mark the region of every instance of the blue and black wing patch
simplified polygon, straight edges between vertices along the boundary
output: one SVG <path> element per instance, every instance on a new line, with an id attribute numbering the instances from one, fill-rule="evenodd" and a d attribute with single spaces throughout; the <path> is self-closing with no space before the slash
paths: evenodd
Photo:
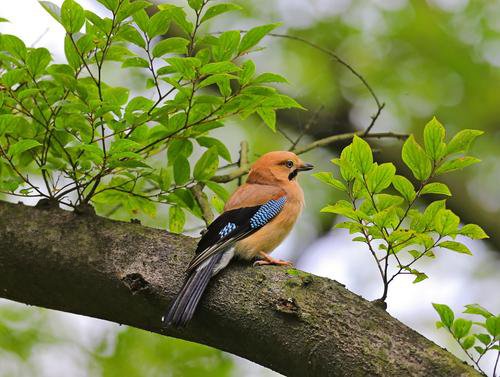
<path id="1" fill-rule="evenodd" d="M 277 199 L 269 201 L 262 205 L 251 207 L 245 207 L 227 211 L 221 214 L 213 223 L 209 225 L 206 232 L 199 241 L 195 256 L 188 267 L 188 271 L 192 271 L 218 252 L 227 248 L 235 242 L 247 237 L 265 225 L 278 215 L 283 208 L 286 202 L 286 195 Z"/>
<path id="2" fill-rule="evenodd" d="M 276 216 L 282 209 L 286 201 L 286 197 L 284 196 L 278 199 L 269 201 L 263 205 L 259 207 L 257 211 L 250 219 L 250 227 L 253 229 L 257 229 L 263 226 Z"/>

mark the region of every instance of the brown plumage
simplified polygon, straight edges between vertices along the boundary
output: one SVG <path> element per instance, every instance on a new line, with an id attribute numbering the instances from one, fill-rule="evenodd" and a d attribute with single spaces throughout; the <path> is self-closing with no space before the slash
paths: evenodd
<path id="1" fill-rule="evenodd" d="M 283 208 L 279 214 L 266 225 L 248 237 L 236 243 L 236 255 L 245 259 L 252 259 L 258 256 L 266 258 L 263 254 L 269 254 L 284 240 L 291 230 L 301 212 L 304 205 L 304 195 L 296 177 L 289 179 L 290 174 L 296 169 L 310 168 L 304 163 L 294 153 L 285 151 L 277 151 L 265 154 L 253 164 L 248 176 L 247 182 L 235 191 L 225 206 L 225 211 L 238 208 L 261 205 L 272 199 L 276 199 L 285 195 L 287 199 Z M 288 161 L 293 163 L 292 167 L 287 166 Z M 269 258 L 272 261 L 279 264 L 279 261 Z"/>
<path id="2" fill-rule="evenodd" d="M 188 268 L 189 276 L 163 320 L 166 325 L 183 326 L 190 320 L 201 297 L 211 277 L 227 265 L 234 255 L 246 259 L 261 258 L 255 263 L 259 265 L 270 264 L 282 265 L 291 263 L 272 258 L 268 255 L 281 243 L 291 230 L 304 206 L 304 194 L 296 179 L 299 171 L 312 169 L 312 165 L 303 163 L 293 152 L 277 151 L 265 154 L 253 164 L 245 184 L 238 188 L 229 199 L 222 214 L 210 225 L 199 242 L 196 254 Z"/>

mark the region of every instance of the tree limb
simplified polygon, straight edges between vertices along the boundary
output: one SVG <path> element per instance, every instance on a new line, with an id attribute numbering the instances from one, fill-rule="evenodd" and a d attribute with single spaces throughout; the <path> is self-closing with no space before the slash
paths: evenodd
<path id="1" fill-rule="evenodd" d="M 196 239 L 141 226 L 135 223 L 118 222 L 92 215 L 80 215 L 55 208 L 36 208 L 0 202 L 0 296 L 33 305 L 91 316 L 209 345 L 241 356 L 289 376 L 478 376 L 473 369 L 371 303 L 350 292 L 337 282 L 304 273 L 291 277 L 284 267 L 251 268 L 247 263 L 234 263 L 214 279 L 210 285 L 194 319 L 187 328 L 163 331 L 160 322 L 161 315 L 180 287 L 185 277 L 185 269 L 195 247 Z"/>

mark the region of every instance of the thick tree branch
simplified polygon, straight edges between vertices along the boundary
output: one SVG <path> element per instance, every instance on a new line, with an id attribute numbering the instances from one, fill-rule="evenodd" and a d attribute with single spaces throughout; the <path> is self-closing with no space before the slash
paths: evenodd
<path id="1" fill-rule="evenodd" d="M 342 285 L 328 279 L 301 273 L 297 276 L 288 276 L 286 268 L 272 267 L 253 268 L 246 263 L 234 263 L 212 281 L 192 323 L 186 329 L 166 331 L 167 335 L 210 345 L 241 356 L 289 376 L 474 376 L 478 374 L 470 367 L 395 319 L 378 307 L 345 289 Z M 0 202 L 0 293 L 5 298 L 40 306 L 76 313 L 126 324 L 162 334 L 160 319 L 163 311 L 179 289 L 185 277 L 184 272 L 197 242 L 191 238 L 145 227 L 138 224 L 118 222 L 90 215 L 81 215 L 48 207 L 44 209 Z"/>

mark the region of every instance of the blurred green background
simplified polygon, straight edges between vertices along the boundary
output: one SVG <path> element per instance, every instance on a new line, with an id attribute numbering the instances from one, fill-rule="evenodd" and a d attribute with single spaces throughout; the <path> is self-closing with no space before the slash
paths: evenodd
<path id="1" fill-rule="evenodd" d="M 386 105 L 373 131 L 413 132 L 420 138 L 423 126 L 435 114 L 451 135 L 466 127 L 487 131 L 471 151 L 484 162 L 463 172 L 453 173 L 446 181 L 455 196 L 448 205 L 466 222 L 479 223 L 491 237 L 487 242 L 468 242 L 475 257 L 443 254 L 431 265 L 423 267 L 431 278 L 417 285 L 411 285 L 411 278 L 396 280 L 388 301 L 390 313 L 408 325 L 463 357 L 443 331 L 433 328 L 436 317 L 430 302 L 444 302 L 458 310 L 466 303 L 480 303 L 496 313 L 500 312 L 500 295 L 495 294 L 500 286 L 500 126 L 500 1 L 470 0 L 256 0 L 239 2 L 244 11 L 225 15 L 210 25 L 210 31 L 244 29 L 264 23 L 283 22 L 279 32 L 303 37 L 338 54 L 363 75 Z M 98 320 L 21 305 L 3 300 L 0 304 L 0 376 L 271 376 L 273 372 L 236 357 L 205 347 Z M 281 112 L 278 118 L 281 129 L 290 136 L 297 135 L 317 111 L 318 119 L 308 130 L 303 143 L 331 134 L 365 129 L 377 107 L 364 86 L 350 72 L 323 53 L 296 41 L 268 38 L 264 42 L 266 49 L 254 55 L 259 70 L 282 73 L 291 83 L 280 88 L 300 101 L 309 111 Z M 293 259 L 299 268 L 340 281 L 350 289 L 369 299 L 377 298 L 380 290 L 376 269 L 365 250 L 350 241 L 349 235 L 339 230 L 330 233 L 334 218 L 318 213 L 321 207 L 338 199 L 338 194 L 305 175 L 302 179 L 308 205 L 295 231 L 276 253 L 278 257 Z M 34 0 L 10 1 L 0 1 L 0 15 L 12 22 L 0 24 L 0 32 L 19 35 L 28 44 L 48 47 L 60 62 L 63 58 L 63 31 Z M 249 140 L 252 158 L 270 150 L 288 147 L 287 140 L 281 133 L 274 134 L 256 118 L 242 122 L 235 120 L 213 134 L 226 142 L 236 160 L 240 141 Z M 329 160 L 337 154 L 342 144 L 307 153 L 303 159 L 314 164 L 321 170 L 331 170 Z M 398 140 L 375 141 L 377 160 L 397 160 L 401 145 Z M 108 66 L 107 79 L 143 90 L 144 83 L 139 72 L 119 77 L 115 66 Z M 160 209 L 156 219 L 137 214 L 145 225 L 166 229 L 166 213 Z M 95 0 L 80 0 L 80 5 L 102 14 L 106 13 Z M 197 234 L 200 224 L 192 221 L 192 234 Z M 112 217 L 124 219 L 124 214 L 117 210 Z"/>

